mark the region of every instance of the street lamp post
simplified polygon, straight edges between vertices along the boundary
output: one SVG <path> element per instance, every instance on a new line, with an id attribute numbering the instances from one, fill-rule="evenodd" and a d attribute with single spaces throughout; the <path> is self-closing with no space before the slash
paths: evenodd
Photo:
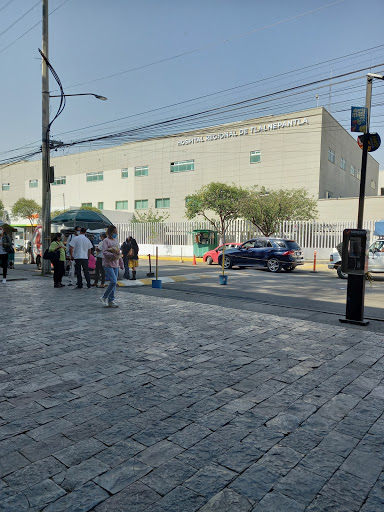
<path id="1" fill-rule="evenodd" d="M 49 62 L 48 57 L 48 0 L 43 0 L 43 30 L 42 51 L 39 50 L 42 57 L 42 220 L 42 235 L 41 239 L 42 243 L 42 256 L 50 246 L 51 222 L 51 183 L 54 179 L 50 164 L 50 151 L 51 147 L 50 134 L 50 129 L 53 122 L 62 112 L 65 106 L 65 98 L 68 96 L 87 96 L 91 95 L 100 100 L 107 101 L 106 97 L 92 93 L 64 94 L 63 87 L 57 74 Z M 59 107 L 51 122 L 49 119 L 49 97 L 58 97 L 61 99 Z M 60 95 L 49 95 L 49 72 L 50 70 L 59 86 L 61 93 Z M 42 259 L 42 275 L 46 275 L 50 274 L 51 268 L 51 261 Z"/>
<path id="2" fill-rule="evenodd" d="M 353 274 L 348 274 L 347 294 L 346 315 L 346 319 L 339 319 L 344 323 L 352 323 L 362 325 L 366 325 L 370 322 L 364 321 L 365 278 L 365 274 L 363 272 L 361 275 Z M 363 136 L 362 160 L 361 169 L 361 176 L 359 197 L 357 229 L 362 231 L 363 225 L 365 195 L 367 168 L 368 148 L 370 136 L 369 130 L 370 126 L 371 96 L 372 98 L 372 83 L 374 78 L 384 80 L 384 76 L 376 74 L 371 73 L 367 74 L 366 99 L 365 107 L 367 110 L 367 114 L 366 131 Z"/>

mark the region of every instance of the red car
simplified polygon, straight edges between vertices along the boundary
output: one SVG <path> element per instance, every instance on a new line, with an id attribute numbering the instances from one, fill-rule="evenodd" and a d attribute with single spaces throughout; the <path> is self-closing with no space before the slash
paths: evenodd
<path id="1" fill-rule="evenodd" d="M 220 254 L 221 254 L 223 249 L 223 245 L 221 245 L 216 248 L 205 253 L 203 257 L 203 262 L 208 262 L 206 263 L 210 265 L 213 263 L 218 263 L 218 258 Z M 241 245 L 240 243 L 227 243 L 225 244 L 226 250 L 229 249 L 235 248 Z"/>

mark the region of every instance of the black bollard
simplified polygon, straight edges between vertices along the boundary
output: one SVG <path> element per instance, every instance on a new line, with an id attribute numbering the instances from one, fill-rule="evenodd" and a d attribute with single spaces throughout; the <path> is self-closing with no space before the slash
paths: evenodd
<path id="1" fill-rule="evenodd" d="M 148 254 L 149 260 L 149 269 L 150 271 L 146 274 L 148 278 L 149 277 L 154 277 L 154 273 L 152 272 L 151 265 L 151 256 L 152 255 Z"/>

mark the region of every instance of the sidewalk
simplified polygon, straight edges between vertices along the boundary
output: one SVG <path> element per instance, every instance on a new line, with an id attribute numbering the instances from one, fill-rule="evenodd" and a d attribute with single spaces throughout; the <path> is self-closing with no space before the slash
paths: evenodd
<path id="1" fill-rule="evenodd" d="M 150 297 L 117 290 L 118 310 L 103 308 L 99 302 L 100 290 L 56 290 L 47 279 L 37 277 L 0 285 L 4 336 L 0 344 L 0 511 L 92 512 L 183 512 L 348 511 L 377 512 L 384 509 L 384 384 L 384 337 L 371 331 L 342 326 L 337 327 L 301 320 L 165 298 L 156 289 Z"/>

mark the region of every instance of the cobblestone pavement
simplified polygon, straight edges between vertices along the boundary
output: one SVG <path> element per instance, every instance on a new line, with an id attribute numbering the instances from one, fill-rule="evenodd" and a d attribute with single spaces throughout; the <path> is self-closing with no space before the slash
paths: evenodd
<path id="1" fill-rule="evenodd" d="M 307 321 L 162 298 L 160 289 L 155 297 L 118 291 L 119 309 L 103 308 L 98 300 L 100 290 L 54 289 L 49 280 L 37 277 L 34 281 L 11 282 L 0 286 L 2 333 L 0 345 L 0 511 L 92 512 L 248 512 L 350 511 L 377 512 L 384 509 L 384 413 L 384 336 L 367 330 L 322 325 Z"/>

